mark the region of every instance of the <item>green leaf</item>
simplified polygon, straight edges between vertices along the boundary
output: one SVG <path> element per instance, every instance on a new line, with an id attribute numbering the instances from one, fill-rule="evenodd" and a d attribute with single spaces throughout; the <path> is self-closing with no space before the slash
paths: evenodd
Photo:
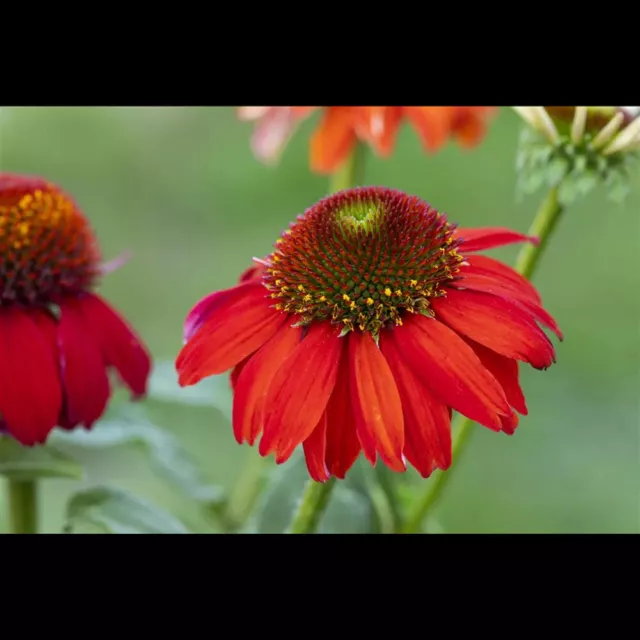
<path id="1" fill-rule="evenodd" d="M 232 409 L 232 394 L 228 374 L 207 377 L 196 385 L 181 388 L 178 383 L 174 363 L 165 361 L 156 364 L 149 381 L 149 397 L 161 401 L 198 406 L 216 407 L 230 422 Z"/>
<path id="2" fill-rule="evenodd" d="M 0 436 L 0 474 L 12 480 L 27 480 L 43 478 L 59 478 L 82 479 L 84 472 L 82 466 L 73 458 L 58 450 L 50 444 L 31 447 L 25 447 L 9 436 Z"/>
<path id="3" fill-rule="evenodd" d="M 266 488 L 259 501 L 246 532 L 257 533 L 281 533 L 287 530 L 309 477 L 304 458 L 301 454 L 294 454 L 290 460 L 275 469 Z M 317 533 L 370 533 L 376 529 L 376 517 L 373 504 L 366 491 L 366 486 L 359 468 L 354 465 L 345 480 L 339 480 L 334 488 L 327 508 L 320 521 Z"/>
<path id="4" fill-rule="evenodd" d="M 67 505 L 65 532 L 70 533 L 81 524 L 95 526 L 103 533 L 126 534 L 140 533 L 145 534 L 159 533 L 168 534 L 184 534 L 189 532 L 180 521 L 147 501 L 116 488 L 100 486 L 77 493 L 71 497 Z"/>
<path id="5" fill-rule="evenodd" d="M 224 503 L 226 498 L 224 490 L 205 481 L 197 465 L 175 437 L 150 422 L 142 408 L 126 404 L 120 407 L 115 418 L 100 421 L 90 431 L 79 429 L 68 431 L 57 430 L 50 438 L 58 444 L 91 449 L 135 445 L 143 446 L 149 454 L 155 472 L 176 486 L 193 500 L 208 506 L 215 506 Z"/>

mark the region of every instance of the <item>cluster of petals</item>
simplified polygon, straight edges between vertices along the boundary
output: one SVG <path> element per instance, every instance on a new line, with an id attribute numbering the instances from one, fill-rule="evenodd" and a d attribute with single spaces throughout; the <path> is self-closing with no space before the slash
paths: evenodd
<path id="1" fill-rule="evenodd" d="M 311 138 L 310 147 L 310 166 L 315 173 L 328 174 L 334 172 L 344 161 L 358 140 L 368 143 L 380 157 L 387 157 L 392 153 L 402 120 L 410 121 L 427 151 L 436 152 L 453 136 L 464 148 L 472 148 L 481 141 L 486 131 L 488 118 L 496 111 L 496 107 L 452 106 L 357 106 L 303 107 L 290 106 L 250 107 L 238 108 L 238 115 L 242 120 L 257 120 L 252 139 L 252 146 L 255 156 L 267 163 L 275 162 L 300 121 L 316 110 L 322 109 L 321 121 Z"/>

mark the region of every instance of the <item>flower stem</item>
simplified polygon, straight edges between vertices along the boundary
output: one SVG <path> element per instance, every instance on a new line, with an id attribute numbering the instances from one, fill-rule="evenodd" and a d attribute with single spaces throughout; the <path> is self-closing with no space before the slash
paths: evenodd
<path id="1" fill-rule="evenodd" d="M 319 483 L 309 479 L 298 508 L 290 525 L 288 533 L 297 534 L 301 534 L 314 533 L 327 506 L 335 483 L 335 477 L 331 477 L 326 483 Z"/>
<path id="2" fill-rule="evenodd" d="M 472 431 L 473 421 L 463 416 L 459 415 L 456 421 L 457 425 L 453 430 L 452 455 L 452 465 L 446 472 L 438 471 L 434 473 L 423 494 L 416 500 L 414 509 L 407 519 L 402 529 L 404 533 L 417 533 L 421 531 L 422 524 L 441 495 L 448 482 Z M 550 237 L 555 229 L 563 209 L 558 200 L 558 190 L 555 186 L 549 192 L 542 203 L 534 219 L 528 234 L 539 238 L 538 245 L 527 243 L 521 250 L 516 260 L 515 270 L 527 278 L 532 277 Z"/>
<path id="3" fill-rule="evenodd" d="M 26 480 L 22 481 L 14 480 L 10 480 L 8 486 L 9 522 L 9 529 L 10 533 L 37 533 L 37 486 L 35 480 Z"/>
<path id="4" fill-rule="evenodd" d="M 238 479 L 222 517 L 224 527 L 229 531 L 234 531 L 239 529 L 245 524 L 257 501 L 264 485 L 263 478 L 265 459 L 261 457 L 252 455 L 248 459 L 246 466 Z"/>
<path id="5" fill-rule="evenodd" d="M 329 502 L 332 491 L 335 484 L 335 478 L 331 477 L 326 483 L 319 483 L 309 479 L 300 503 L 289 527 L 289 533 L 313 533 L 316 529 L 321 517 Z M 358 142 L 354 146 L 351 152 L 344 162 L 330 178 L 330 193 L 360 185 L 363 179 L 365 148 L 363 144 Z"/>

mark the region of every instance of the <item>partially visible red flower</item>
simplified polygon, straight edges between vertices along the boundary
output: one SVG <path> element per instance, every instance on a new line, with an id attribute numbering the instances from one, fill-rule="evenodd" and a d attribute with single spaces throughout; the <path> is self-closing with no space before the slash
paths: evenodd
<path id="1" fill-rule="evenodd" d="M 111 393 L 107 370 L 114 368 L 136 398 L 145 395 L 151 360 L 142 343 L 132 330 L 104 299 L 92 291 L 102 271 L 98 246 L 88 222 L 72 199 L 55 185 L 40 178 L 0 172 L 0 430 L 7 432 L 24 445 L 43 443 L 55 425 L 70 429 L 80 425 L 90 428 L 105 410 Z"/>
<path id="2" fill-rule="evenodd" d="M 398 130 L 403 119 L 407 119 L 415 128 L 425 148 L 430 152 L 438 151 L 450 137 L 456 138 L 462 147 L 471 148 L 478 144 L 485 134 L 487 118 L 496 111 L 494 107 L 446 106 L 373 106 L 328 107 L 239 107 L 238 116 L 245 120 L 258 120 L 252 139 L 252 148 L 258 158 L 266 162 L 275 162 L 300 120 L 316 109 L 324 109 L 321 123 L 312 136 L 310 156 L 311 170 L 320 173 L 333 173 L 347 157 L 357 138 L 367 142 L 381 157 L 388 157 L 393 150 Z"/>
<path id="3" fill-rule="evenodd" d="M 325 198 L 302 214 L 276 243 L 274 252 L 243 273 L 237 286 L 205 296 L 189 313 L 184 328 L 185 345 L 175 361 L 181 386 L 192 385 L 206 377 L 230 370 L 234 390 L 233 427 L 237 441 L 254 444 L 261 435 L 259 454 L 275 453 L 276 463 L 285 462 L 299 445 L 303 446 L 309 473 L 318 482 L 333 475 L 343 479 L 361 451 L 373 465 L 378 457 L 393 470 L 404 471 L 407 461 L 426 478 L 437 468 L 447 469 L 451 462 L 450 416 L 453 409 L 493 430 L 512 434 L 527 408 L 518 377 L 518 360 L 544 370 L 555 361 L 554 347 L 537 323 L 547 326 L 561 338 L 560 330 L 541 302 L 539 294 L 528 281 L 505 264 L 475 252 L 533 238 L 502 228 L 460 229 L 419 198 L 386 188 L 369 187 L 346 190 Z"/>

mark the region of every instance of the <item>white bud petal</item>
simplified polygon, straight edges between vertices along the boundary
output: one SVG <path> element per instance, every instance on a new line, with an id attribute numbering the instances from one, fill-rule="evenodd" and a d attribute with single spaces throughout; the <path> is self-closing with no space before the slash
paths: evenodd
<path id="1" fill-rule="evenodd" d="M 621 113 L 616 113 L 612 119 L 604 126 L 596 136 L 591 143 L 591 147 L 596 150 L 606 145 L 620 129 L 624 120 L 624 115 Z"/>
<path id="2" fill-rule="evenodd" d="M 584 134 L 587 118 L 587 106 L 576 106 L 571 129 L 571 138 L 574 144 L 579 143 Z"/>
<path id="3" fill-rule="evenodd" d="M 622 131 L 618 135 L 603 151 L 603 155 L 611 155 L 611 154 L 627 150 L 640 140 L 640 118 L 636 118 Z"/>

